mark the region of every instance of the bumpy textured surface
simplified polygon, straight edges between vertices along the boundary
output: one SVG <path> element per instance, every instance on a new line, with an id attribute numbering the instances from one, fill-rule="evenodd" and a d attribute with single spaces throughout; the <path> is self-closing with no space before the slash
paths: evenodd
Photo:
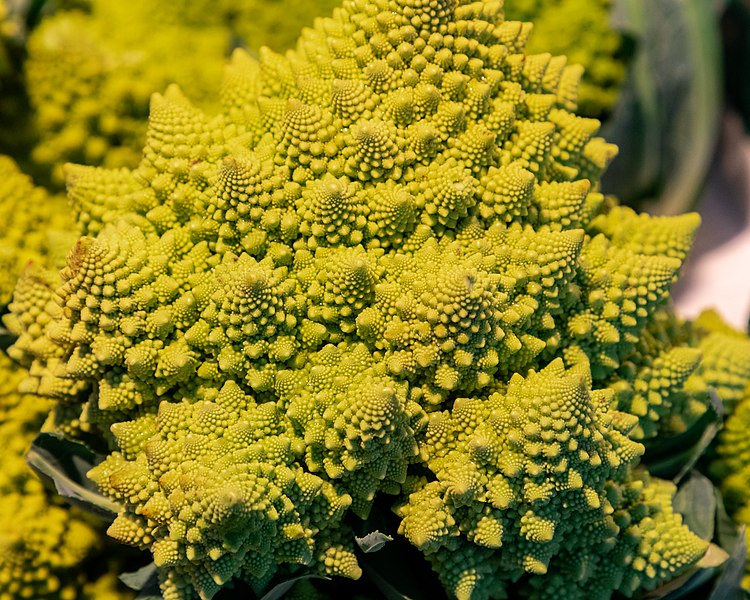
<path id="1" fill-rule="evenodd" d="M 451 412 L 433 413 L 421 449 L 435 481 L 418 480 L 407 502 L 397 510 L 403 518 L 399 532 L 427 554 L 447 588 L 459 599 L 497 598 L 505 583 L 531 573 L 529 598 L 610 598 L 615 590 L 629 597 L 639 589 L 651 589 L 695 563 L 706 551 L 706 544 L 681 526 L 681 517 L 672 514 L 671 501 L 675 486 L 632 471 L 644 448 L 626 437 L 636 418 L 608 410 L 611 395 L 608 390 L 589 392 L 586 369 L 565 370 L 561 360 L 556 360 L 540 372 L 513 376 L 506 389 L 486 399 L 457 399 Z"/>
<path id="2" fill-rule="evenodd" d="M 682 517 L 672 511 L 672 498 L 676 490 L 674 483 L 650 477 L 644 470 L 638 469 L 623 481 L 606 484 L 606 496 L 614 510 L 606 519 L 589 523 L 574 539 L 585 538 L 583 545 L 567 545 L 550 566 L 560 570 L 549 577 L 535 579 L 530 584 L 535 588 L 529 597 L 541 600 L 566 599 L 609 600 L 613 589 L 630 598 L 640 589 L 653 587 L 656 583 L 670 579 L 694 563 L 706 551 L 706 543 L 695 536 L 682 524 Z M 589 572 L 590 576 L 581 583 L 580 572 Z"/>
<path id="3" fill-rule="evenodd" d="M 43 600 L 124 600 L 134 595 L 120 590 L 115 575 L 107 574 L 97 578 L 87 571 L 84 562 L 100 549 L 101 535 L 76 513 L 55 502 L 25 463 L 24 455 L 41 426 L 51 405 L 49 398 L 16 393 L 16 387 L 25 374 L 4 355 L 0 354 L 0 506 L 0 600 L 38 599 Z"/>
<path id="4" fill-rule="evenodd" d="M 700 346 L 704 356 L 701 366 L 703 377 L 707 384 L 713 387 L 729 413 L 733 412 L 744 397 L 745 389 L 750 380 L 750 340 L 745 333 L 736 330 L 725 322 L 715 310 L 707 310 L 700 314 L 693 325 L 701 339 Z"/>
<path id="5" fill-rule="evenodd" d="M 622 35 L 612 27 L 612 0 L 511 0 L 506 3 L 506 18 L 534 22 L 534 33 L 527 48 L 528 52 L 548 52 L 567 56 L 570 63 L 581 65 L 586 69 L 579 88 L 579 114 L 599 118 L 607 115 L 614 106 L 627 73 L 627 62 L 622 47 Z"/>
<path id="6" fill-rule="evenodd" d="M 24 175 L 10 158 L 0 155 L 0 305 L 5 305 L 9 301 L 17 279 L 26 264 L 31 261 L 50 266 L 63 266 L 70 244 L 77 238 L 76 227 L 65 197 L 49 195 L 43 188 L 36 187 L 28 176 Z"/>
<path id="7" fill-rule="evenodd" d="M 647 348 L 639 340 L 664 305 L 691 242 L 698 218 L 652 219 L 615 207 L 598 192 L 597 181 L 617 149 L 596 136 L 599 122 L 574 115 L 580 68 L 548 54 L 524 55 L 530 25 L 504 20 L 501 3 L 446 0 L 351 0 L 303 34 L 294 53 L 234 54 L 221 89 L 222 113 L 212 117 L 195 108 L 175 86 L 153 97 L 144 157 L 136 170 L 70 166 L 65 175 L 82 233 L 59 280 L 38 271 L 23 277 L 6 323 L 19 338 L 12 355 L 30 367 L 23 389 L 58 399 L 53 424 L 68 435 L 99 435 L 114 451 L 90 476 L 123 507 L 109 534 L 153 553 L 165 600 L 208 598 L 233 578 L 263 590 L 273 577 L 296 569 L 356 578 L 361 574 L 343 518 L 366 517 L 376 494 L 396 494 L 402 533 L 428 556 L 449 593 L 463 600 L 501 597 L 517 578 L 532 596 L 543 596 L 547 580 L 568 591 L 566 598 L 584 598 L 602 580 L 601 594 L 651 589 L 692 567 L 706 548 L 670 511 L 670 487 L 634 470 L 644 448 L 627 437 L 640 419 L 617 410 L 613 384 L 622 365 Z M 603 550 L 573 570 L 568 550 L 581 562 L 594 545 Z M 638 235 L 621 234 L 625 223 Z"/>

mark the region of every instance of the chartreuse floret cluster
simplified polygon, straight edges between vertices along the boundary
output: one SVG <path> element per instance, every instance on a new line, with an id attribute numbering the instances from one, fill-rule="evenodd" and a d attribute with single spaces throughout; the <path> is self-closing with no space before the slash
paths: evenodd
<path id="1" fill-rule="evenodd" d="M 583 598 L 595 600 L 607 600 L 615 589 L 626 597 L 631 597 L 640 589 L 652 587 L 655 582 L 668 580 L 688 568 L 705 552 L 706 542 L 697 538 L 682 524 L 682 516 L 673 512 L 672 501 L 676 488 L 674 483 L 650 477 L 644 469 L 636 469 L 624 480 L 606 483 L 605 494 L 612 507 L 611 515 L 602 520 L 586 524 L 585 529 L 572 537 L 586 540 L 581 546 L 567 544 L 553 561 L 552 566 L 559 571 L 532 581 L 533 590 L 529 597 L 551 600 L 555 598 Z M 591 576 L 582 582 L 580 576 L 581 571 L 589 571 Z M 614 531 L 618 532 L 615 537 L 610 534 Z"/>
<path id="2" fill-rule="evenodd" d="M 55 501 L 25 463 L 24 454 L 41 427 L 51 403 L 49 398 L 19 393 L 15 389 L 25 374 L 4 355 L 0 354 L 0 455 L 3 467 L 0 471 L 0 600 L 13 600 L 28 598 L 43 600 L 122 600 L 133 596 L 119 589 L 114 573 L 95 576 L 82 565 L 100 549 L 101 535 L 82 516 Z"/>
<path id="3" fill-rule="evenodd" d="M 623 48 L 623 35 L 612 26 L 613 0 L 514 0 L 506 2 L 506 18 L 533 22 L 534 33 L 527 48 L 528 52 L 548 52 L 567 56 L 571 63 L 582 65 L 586 69 L 579 86 L 578 112 L 587 116 L 600 118 L 607 115 L 615 106 L 627 73 L 627 60 Z"/>
<path id="4" fill-rule="evenodd" d="M 505 389 L 491 394 L 487 400 L 458 398 L 450 412 L 433 412 L 420 449 L 435 480 L 415 479 L 409 499 L 397 511 L 403 518 L 399 532 L 426 553 L 446 586 L 459 599 L 496 597 L 504 582 L 531 573 L 529 598 L 609 598 L 615 590 L 627 596 L 672 577 L 701 558 L 707 545 L 681 526 L 681 518 L 670 511 L 674 485 L 649 478 L 645 472 L 633 471 L 644 448 L 627 437 L 637 418 L 610 410 L 610 390 L 591 391 L 586 370 L 575 367 L 567 371 L 559 358 L 539 372 L 513 376 Z"/>
<path id="5" fill-rule="evenodd" d="M 6 305 L 10 299 L 18 276 L 29 261 L 50 266 L 63 266 L 70 245 L 77 237 L 75 225 L 67 202 L 63 196 L 52 196 L 42 188 L 34 185 L 30 178 L 22 173 L 11 158 L 0 155 L 0 305 Z"/>
<path id="6" fill-rule="evenodd" d="M 636 468 L 643 450 L 631 432 L 660 427 L 658 412 L 635 415 L 622 412 L 614 387 L 625 365 L 653 346 L 639 342 L 646 329 L 655 329 L 691 241 L 698 218 L 652 219 L 613 206 L 598 190 L 598 178 L 617 150 L 596 135 L 599 122 L 574 115 L 581 68 L 549 54 L 524 54 L 530 26 L 504 19 L 502 3 L 447 0 L 348 0 L 328 18 L 318 20 L 285 56 L 263 49 L 258 61 L 238 50 L 225 71 L 220 113 L 210 116 L 192 105 L 176 86 L 153 98 L 143 159 L 135 170 L 69 166 L 67 186 L 82 232 L 60 276 L 32 272 L 22 279 L 5 323 L 19 338 L 11 353 L 30 368 L 22 389 L 57 399 L 52 425 L 67 435 L 98 436 L 113 452 L 89 474 L 122 508 L 109 533 L 122 542 L 152 551 L 165 600 L 207 599 L 235 579 L 262 591 L 275 576 L 298 571 L 358 578 L 350 519 L 366 517 L 376 496 L 393 495 L 403 535 L 429 558 L 451 596 L 475 600 L 519 592 L 542 599 L 549 583 L 575 599 L 652 589 L 692 568 L 707 548 L 671 511 L 672 488 Z M 638 235 L 620 233 L 624 223 Z"/>

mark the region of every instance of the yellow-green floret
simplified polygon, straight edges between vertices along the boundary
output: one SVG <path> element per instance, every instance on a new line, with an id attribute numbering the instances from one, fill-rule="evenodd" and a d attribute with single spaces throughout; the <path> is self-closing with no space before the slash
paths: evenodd
<path id="1" fill-rule="evenodd" d="M 572 599 L 609 600 L 614 589 L 626 597 L 637 596 L 639 590 L 649 590 L 685 571 L 705 553 L 707 543 L 693 535 L 682 523 L 682 516 L 672 511 L 672 500 L 677 487 L 671 482 L 650 477 L 645 470 L 637 469 L 624 479 L 606 483 L 605 494 L 613 512 L 603 519 L 587 523 L 575 538 L 579 543 L 566 546 L 550 565 L 560 572 L 531 581 L 532 591 L 529 596 L 535 600 Z M 581 572 L 590 574 L 585 579 L 580 576 Z"/>
<path id="2" fill-rule="evenodd" d="M 569 598 L 587 598 L 599 580 L 601 594 L 651 589 L 693 567 L 707 547 L 671 514 L 671 487 L 635 469 L 644 448 L 629 437 L 640 418 L 613 408 L 618 368 L 649 347 L 639 341 L 666 303 L 699 221 L 695 216 L 658 220 L 618 211 L 598 190 L 598 178 L 617 151 L 597 135 L 599 122 L 574 115 L 581 68 L 549 54 L 524 54 L 531 25 L 504 20 L 502 3 L 447 0 L 348 0 L 328 18 L 318 20 L 285 56 L 263 49 L 258 60 L 238 50 L 226 70 L 218 115 L 200 111 L 175 87 L 153 97 L 143 159 L 135 170 L 68 166 L 66 186 L 83 233 L 60 276 L 38 273 L 23 277 L 5 323 L 20 338 L 10 352 L 30 368 L 24 389 L 57 399 L 52 424 L 67 435 L 99 436 L 113 451 L 89 476 L 122 507 L 109 535 L 154 554 L 164 600 L 208 599 L 231 580 L 243 580 L 261 592 L 275 576 L 296 571 L 359 578 L 350 520 L 366 517 L 376 496 L 394 494 L 403 534 L 430 559 L 450 595 L 466 600 L 502 596 L 514 580 L 542 598 L 544 580 L 565 587 Z M 620 235 L 612 226 L 633 218 L 638 235 Z M 568 551 L 582 561 L 593 548 L 589 568 L 569 569 Z"/>
<path id="3" fill-rule="evenodd" d="M 613 27 L 613 0 L 509 0 L 506 4 L 506 18 L 534 22 L 534 33 L 527 48 L 529 52 L 545 52 L 566 55 L 570 63 L 582 65 L 586 70 L 579 86 L 578 114 L 599 118 L 604 117 L 614 108 L 627 73 L 627 62 L 623 46 L 623 35 Z"/>

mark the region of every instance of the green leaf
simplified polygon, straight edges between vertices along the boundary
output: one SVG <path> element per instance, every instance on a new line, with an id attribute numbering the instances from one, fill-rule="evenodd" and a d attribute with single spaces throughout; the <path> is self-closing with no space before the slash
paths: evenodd
<path id="1" fill-rule="evenodd" d="M 704 0 L 617 0 L 613 8 L 613 24 L 627 35 L 635 37 L 636 57 L 630 68 L 629 76 L 613 114 L 602 130 L 604 137 L 620 147 L 620 154 L 602 180 L 603 190 L 620 196 L 625 202 L 634 203 L 647 199 L 651 210 L 661 214 L 681 214 L 692 207 L 704 182 L 715 147 L 721 110 L 721 61 L 719 25 L 711 2 Z"/>
<path id="2" fill-rule="evenodd" d="M 745 593 L 742 587 L 742 580 L 744 576 L 745 564 L 747 557 L 747 545 L 745 531 L 745 526 L 743 525 L 740 530 L 739 537 L 735 545 L 731 555 L 716 583 L 713 588 L 708 600 L 743 600 L 745 597 Z"/>
<path id="3" fill-rule="evenodd" d="M 366 553 L 376 552 L 382 549 L 386 543 L 393 541 L 393 538 L 376 530 L 362 537 L 355 537 L 355 539 L 360 548 Z"/>
<path id="4" fill-rule="evenodd" d="M 158 581 L 157 569 L 154 563 L 152 562 L 135 571 L 121 574 L 119 578 L 128 588 L 140 592 L 135 600 L 162 600 L 161 594 Z"/>
<path id="5" fill-rule="evenodd" d="M 718 543 L 725 549 L 734 549 L 740 537 L 740 529 L 736 523 L 730 518 L 725 508 L 722 495 L 719 490 L 715 489 L 716 517 L 716 535 Z"/>
<path id="6" fill-rule="evenodd" d="M 93 483 L 85 477 L 85 473 L 96 463 L 96 455 L 84 446 L 55 434 L 41 433 L 34 441 L 25 458 L 30 467 L 45 481 L 52 483 L 59 494 L 73 504 L 107 519 L 112 520 L 119 511 L 119 505 L 96 491 Z"/>
<path id="7" fill-rule="evenodd" d="M 673 509 L 683 515 L 683 520 L 690 530 L 702 539 L 708 541 L 713 539 L 715 529 L 717 505 L 714 486 L 706 477 L 697 472 L 693 471 L 685 483 L 680 487 L 673 500 Z"/>
<path id="8" fill-rule="evenodd" d="M 259 600 L 280 600 L 285 594 L 289 592 L 298 581 L 311 579 L 330 580 L 330 578 L 316 575 L 305 575 L 284 581 L 276 585 Z"/>
<path id="9" fill-rule="evenodd" d="M 661 126 L 657 94 L 648 65 L 649 57 L 645 50 L 645 41 L 648 35 L 647 8 L 641 0 L 615 0 L 612 10 L 612 25 L 625 35 L 634 38 L 636 49 L 636 58 L 630 66 L 628 78 L 622 90 L 615 110 L 601 131 L 604 138 L 620 146 L 620 153 L 603 178 L 604 189 L 617 195 L 624 201 L 635 201 L 658 179 L 659 165 L 659 141 Z"/>

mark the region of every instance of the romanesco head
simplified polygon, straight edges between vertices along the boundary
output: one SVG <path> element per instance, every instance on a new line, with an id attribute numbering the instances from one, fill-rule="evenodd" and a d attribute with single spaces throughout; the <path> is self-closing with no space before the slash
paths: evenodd
<path id="1" fill-rule="evenodd" d="M 535 600 L 562 598 L 605 600 L 615 591 L 630 599 L 641 590 L 652 590 L 692 565 L 705 553 L 708 543 L 694 535 L 682 524 L 682 516 L 672 511 L 672 499 L 676 488 L 672 482 L 651 478 L 645 470 L 637 469 L 622 480 L 608 483 L 606 492 L 613 510 L 605 521 L 589 522 L 576 537 L 583 542 L 583 546 L 568 546 L 558 555 L 553 563 L 556 572 L 550 577 L 531 579 L 529 597 Z M 609 539 L 601 545 L 596 545 L 605 531 Z M 589 572 L 590 576 L 581 582 L 580 572 Z"/>
<path id="2" fill-rule="evenodd" d="M 450 594 L 465 600 L 501 595 L 513 580 L 559 575 L 584 599 L 596 571 L 567 572 L 557 565 L 566 549 L 631 542 L 629 530 L 612 515 L 650 497 L 619 499 L 613 490 L 630 485 L 643 447 L 629 437 L 639 418 L 614 409 L 617 371 L 639 351 L 641 335 L 665 304 L 697 225 L 697 217 L 655 220 L 613 207 L 598 190 L 598 178 L 617 150 L 596 135 L 599 122 L 573 114 L 581 69 L 549 54 L 524 54 L 530 25 L 503 19 L 502 3 L 443 0 L 347 0 L 328 18 L 318 20 L 285 56 L 263 48 L 258 61 L 237 50 L 226 70 L 218 115 L 197 109 L 176 86 L 154 96 L 142 160 L 136 170 L 67 167 L 68 191 L 84 235 L 72 250 L 60 279 L 39 273 L 23 277 L 6 323 L 20 337 L 13 354 L 31 365 L 25 389 L 58 399 L 54 424 L 70 436 L 82 431 L 110 445 L 111 454 L 90 476 L 123 508 L 109 531 L 115 539 L 153 552 L 165 600 L 208 599 L 234 578 L 263 590 L 275 575 L 298 570 L 356 578 L 360 573 L 345 515 L 366 516 L 376 495 L 397 494 L 402 533 L 429 557 Z M 706 548 L 659 504 L 676 543 L 669 560 L 634 567 L 619 554 L 604 559 L 600 569 L 629 575 L 612 576 L 608 591 L 651 588 L 689 569 Z M 635 527 L 645 540 L 656 518 Z M 617 222 L 626 222 L 638 235 L 620 235 Z"/>
<path id="3" fill-rule="evenodd" d="M 34 162 L 51 173 L 54 185 L 63 182 L 62 167 L 68 161 L 111 167 L 135 167 L 138 163 L 147 125 L 149 95 L 176 81 L 193 100 L 207 106 L 215 97 L 204 93 L 217 89 L 221 78 L 221 63 L 234 42 L 255 49 L 267 44 L 281 50 L 292 47 L 301 28 L 312 24 L 319 11 L 329 12 L 339 0 L 298 3 L 288 0 L 261 2 L 257 0 L 153 3 L 149 0 L 135 0 L 126 4 L 104 0 L 91 0 L 58 11 L 46 17 L 30 37 L 25 65 L 28 91 L 38 138 L 33 154 Z"/>
<path id="4" fill-rule="evenodd" d="M 729 514 L 739 523 L 750 524 L 750 445 L 748 441 L 747 431 L 750 424 L 750 382 L 741 399 L 730 416 L 726 420 L 724 428 L 720 433 L 715 460 L 710 467 L 711 474 L 718 483 Z M 750 552 L 745 567 L 744 588 L 750 591 Z"/>
<path id="5" fill-rule="evenodd" d="M 714 312 L 706 312 L 693 322 L 682 322 L 669 307 L 658 311 L 641 335 L 634 352 L 620 366 L 610 379 L 610 386 L 615 390 L 614 403 L 620 410 L 638 416 L 639 423 L 632 435 L 643 440 L 658 436 L 685 432 L 706 411 L 711 393 L 716 393 L 727 411 L 732 411 L 742 396 L 742 392 L 750 377 L 750 340 L 743 334 L 732 330 Z"/>
<path id="6" fill-rule="evenodd" d="M 35 186 L 29 177 L 23 174 L 11 158 L 0 155 L 0 305 L 8 304 L 17 279 L 28 262 L 32 261 L 52 267 L 63 266 L 70 244 L 78 235 L 66 201 L 63 197 L 50 195 L 43 188 Z"/>
<path id="7" fill-rule="evenodd" d="M 25 63 L 27 88 L 38 138 L 32 157 L 37 164 L 51 172 L 53 184 L 63 182 L 62 165 L 69 161 L 112 167 L 135 166 L 138 162 L 145 132 L 149 96 L 155 90 L 162 89 L 168 82 L 177 81 L 189 91 L 197 101 L 202 101 L 201 91 L 216 88 L 221 78 L 221 63 L 229 48 L 229 31 L 217 23 L 199 24 L 185 16 L 184 22 L 170 18 L 182 13 L 163 15 L 149 6 L 154 3 L 137 0 L 126 4 L 103 0 L 91 2 L 90 12 L 62 11 L 45 18 L 28 39 L 28 58 Z"/>
<path id="8" fill-rule="evenodd" d="M 102 574 L 90 563 L 93 556 L 101 550 L 102 535 L 80 513 L 68 509 L 50 493 L 30 470 L 23 458 L 44 421 L 51 404 L 49 398 L 16 392 L 25 374 L 4 353 L 0 355 L 0 485 L 0 600 L 18 600 L 28 598 L 43 600 L 125 600 L 133 595 L 118 588 L 117 579 L 111 574 Z"/>

